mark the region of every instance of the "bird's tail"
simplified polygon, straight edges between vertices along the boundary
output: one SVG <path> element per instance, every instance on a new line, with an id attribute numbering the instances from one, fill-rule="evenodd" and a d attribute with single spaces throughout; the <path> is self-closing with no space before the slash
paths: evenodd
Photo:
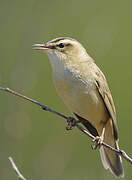
<path id="1" fill-rule="evenodd" d="M 101 146 L 100 149 L 101 158 L 103 165 L 105 168 L 110 170 L 115 176 L 119 177 L 123 177 L 124 175 L 124 169 L 123 169 L 121 156 L 115 152 L 105 147 Z M 107 122 L 105 129 L 104 142 L 108 144 L 116 149 L 119 149 L 118 144 L 118 140 L 115 140 L 113 133 L 113 128 L 110 128 L 112 124 L 111 119 Z"/>

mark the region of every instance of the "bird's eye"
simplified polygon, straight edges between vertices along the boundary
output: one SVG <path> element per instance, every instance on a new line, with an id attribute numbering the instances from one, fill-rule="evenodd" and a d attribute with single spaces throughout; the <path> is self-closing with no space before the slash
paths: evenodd
<path id="1" fill-rule="evenodd" d="M 61 43 L 57 46 L 60 48 L 64 48 L 65 44 L 63 43 Z"/>

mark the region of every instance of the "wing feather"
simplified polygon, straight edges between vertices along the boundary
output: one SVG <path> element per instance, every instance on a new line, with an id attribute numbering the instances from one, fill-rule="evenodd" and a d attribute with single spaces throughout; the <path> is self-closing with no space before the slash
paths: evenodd
<path id="1" fill-rule="evenodd" d="M 116 113 L 114 104 L 112 96 L 110 91 L 105 77 L 101 71 L 98 73 L 96 73 L 96 86 L 99 93 L 102 98 L 103 101 L 106 107 L 106 108 L 108 111 L 113 123 L 114 136 L 117 141 L 118 139 L 118 133 L 116 121 Z"/>

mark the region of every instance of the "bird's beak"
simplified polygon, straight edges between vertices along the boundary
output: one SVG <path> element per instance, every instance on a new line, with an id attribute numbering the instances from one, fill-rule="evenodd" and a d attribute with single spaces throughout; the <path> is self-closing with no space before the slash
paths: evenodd
<path id="1" fill-rule="evenodd" d="M 42 50 L 51 49 L 51 47 L 45 44 L 36 44 L 32 45 L 33 49 L 38 50 Z"/>

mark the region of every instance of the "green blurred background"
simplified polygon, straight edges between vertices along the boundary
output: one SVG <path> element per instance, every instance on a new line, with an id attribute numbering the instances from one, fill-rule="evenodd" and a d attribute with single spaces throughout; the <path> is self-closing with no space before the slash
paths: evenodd
<path id="1" fill-rule="evenodd" d="M 68 36 L 79 40 L 86 48 L 89 53 L 96 61 L 96 62 L 105 74 L 108 80 L 110 88 L 112 92 L 116 107 L 120 141 L 120 147 L 124 149 L 129 155 L 132 155 L 132 135 L 131 124 L 132 116 L 131 112 L 132 102 L 132 52 L 131 48 L 132 24 L 132 1 L 114 0 L 109 1 L 103 0 L 86 0 L 82 1 L 72 0 L 56 0 L 52 1 L 40 0 L 0 0 L 0 86 L 11 88 L 43 103 L 64 114 L 69 115 L 69 112 L 57 94 L 53 86 L 52 80 L 51 69 L 47 56 L 42 52 L 37 52 L 32 50 L 32 44 L 45 42 L 57 37 L 64 36 Z M 13 180 L 17 178 L 8 160 L 8 156 L 12 156 L 24 176 L 29 180 L 85 180 L 89 179 L 96 180 L 116 179 L 113 175 L 104 169 L 101 163 L 99 152 L 91 150 L 91 140 L 80 132 L 75 128 L 68 133 L 65 129 L 65 121 L 54 115 L 43 111 L 37 106 L 18 98 L 0 91 L 0 173 L 0 180 Z M 123 160 L 125 171 L 125 180 L 132 180 L 132 165 Z"/>

